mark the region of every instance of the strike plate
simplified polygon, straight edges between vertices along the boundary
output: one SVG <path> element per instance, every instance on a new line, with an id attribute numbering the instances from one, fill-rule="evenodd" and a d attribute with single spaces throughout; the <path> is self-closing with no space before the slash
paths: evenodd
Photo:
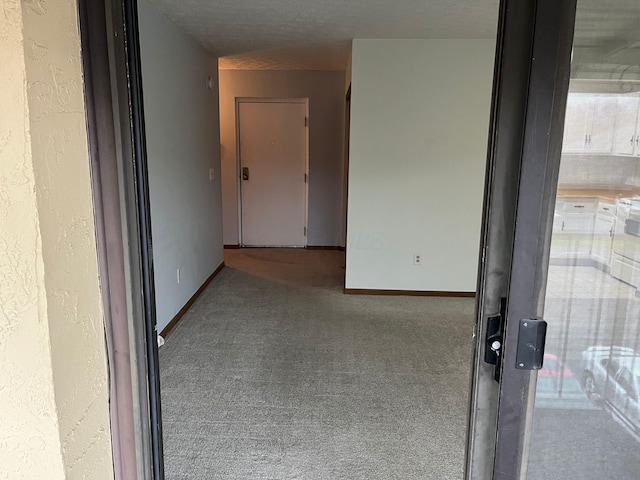
<path id="1" fill-rule="evenodd" d="M 545 342 L 546 338 L 547 322 L 540 319 L 526 319 L 520 321 L 516 361 L 516 369 L 527 370 L 537 370 L 542 368 L 543 364 Z"/>

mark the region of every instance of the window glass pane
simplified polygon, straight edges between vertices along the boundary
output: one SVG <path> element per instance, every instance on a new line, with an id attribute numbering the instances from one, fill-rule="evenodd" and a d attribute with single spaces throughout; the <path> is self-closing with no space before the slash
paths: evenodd
<path id="1" fill-rule="evenodd" d="M 624 0 L 578 1 L 571 79 L 565 121 L 563 148 L 553 223 L 553 231 L 544 316 L 548 323 L 545 364 L 538 377 L 527 473 L 529 479 L 640 479 L 640 412 L 635 378 L 640 372 L 640 180 L 640 2 Z"/>

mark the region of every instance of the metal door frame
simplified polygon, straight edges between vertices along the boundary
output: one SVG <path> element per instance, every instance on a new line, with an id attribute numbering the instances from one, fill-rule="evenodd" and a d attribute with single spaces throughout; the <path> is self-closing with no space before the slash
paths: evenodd
<path id="1" fill-rule="evenodd" d="M 141 478 L 159 480 L 164 479 L 159 376 L 151 230 L 141 71 L 136 0 L 106 0 L 98 2 L 78 0 L 78 14 L 81 43 L 92 187 L 109 369 L 110 406 L 114 475 L 116 479 Z"/>
<path id="2" fill-rule="evenodd" d="M 305 189 L 305 215 L 304 219 L 305 237 L 305 245 L 300 246 L 306 248 L 308 244 L 308 216 L 310 173 L 309 163 L 310 151 L 310 138 L 309 101 L 308 97 L 291 98 L 261 97 L 235 97 L 235 106 L 236 152 L 236 168 L 238 204 L 238 243 L 240 247 L 245 247 L 243 240 L 242 188 L 242 169 L 240 145 L 240 103 L 276 103 L 299 104 L 305 105 L 306 124 L 305 131 L 305 172 L 306 176 Z"/>
<path id="3" fill-rule="evenodd" d="M 515 222 L 515 200 L 518 190 L 518 181 L 524 137 L 524 129 L 533 37 L 535 0 L 502 0 L 500 7 L 496 48 L 492 108 L 489 134 L 481 240 L 474 334 L 475 342 L 471 380 L 465 468 L 465 478 L 482 480 L 491 478 L 495 451 L 499 387 L 494 378 L 494 366 L 484 362 L 486 321 L 489 316 L 500 312 L 502 298 L 506 298 L 508 293 Z"/>
<path id="4" fill-rule="evenodd" d="M 532 410 L 537 374 L 532 371 L 518 369 L 515 362 L 519 323 L 520 319 L 535 318 L 542 315 L 551 236 L 553 212 L 560 160 L 575 18 L 576 0 L 501 0 L 486 183 L 475 330 L 476 340 L 473 365 L 465 478 L 477 480 L 491 479 L 500 480 L 525 478 Z M 488 316 L 499 312 L 501 298 L 507 299 L 505 324 L 501 355 L 500 384 L 493 382 L 493 366 L 484 363 L 485 333 Z"/>

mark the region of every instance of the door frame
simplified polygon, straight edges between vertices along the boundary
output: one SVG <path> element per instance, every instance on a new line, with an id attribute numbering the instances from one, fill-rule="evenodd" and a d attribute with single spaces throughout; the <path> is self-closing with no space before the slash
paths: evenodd
<path id="1" fill-rule="evenodd" d="M 521 320 L 543 318 L 554 210 L 561 157 L 566 106 L 568 95 L 576 9 L 576 0 L 538 0 L 536 6 L 529 86 L 518 194 L 513 252 L 505 328 L 498 417 L 498 431 L 493 479 L 500 480 L 525 477 L 526 473 L 537 377 L 537 371 L 520 369 L 516 361 Z"/>
<path id="2" fill-rule="evenodd" d="M 104 308 L 105 339 L 109 368 L 110 414 L 114 478 L 118 480 L 133 478 L 163 480 L 164 474 L 160 388 L 150 212 L 137 8 L 137 0 L 106 0 L 97 2 L 79 0 L 78 9 L 89 154 L 101 291 Z"/>
<path id="3" fill-rule="evenodd" d="M 136 0 L 106 0 L 102 2 L 79 1 L 85 13 L 80 16 L 82 34 L 83 67 L 92 73 L 84 78 L 88 108 L 87 117 L 92 175 L 102 190 L 92 192 L 103 205 L 95 208 L 104 302 L 124 300 L 113 293 L 116 287 L 126 289 L 127 316 L 117 317 L 105 307 L 105 325 L 108 336 L 113 329 L 125 329 L 130 333 L 129 342 L 121 344 L 120 354 L 130 355 L 129 379 L 120 376 L 126 369 L 113 369 L 109 387 L 119 387 L 112 401 L 125 401 L 131 384 L 132 407 L 120 402 L 121 410 L 111 415 L 114 435 L 132 428 L 130 415 L 123 415 L 124 409 L 134 411 L 134 442 L 116 452 L 120 438 L 112 438 L 115 462 L 119 467 L 124 453 L 134 460 L 140 478 L 164 479 L 153 277 L 153 259 L 146 166 L 146 156 Z M 503 245 L 514 245 L 514 249 L 523 248 L 527 255 L 510 255 L 508 271 L 523 269 L 539 291 L 545 281 L 526 262 L 539 257 L 544 251 L 549 231 L 540 230 L 550 224 L 543 214 L 550 195 L 553 199 L 554 156 L 561 149 L 563 100 L 557 102 L 545 95 L 533 98 L 526 88 L 526 118 L 521 119 L 522 137 L 508 145 L 521 156 L 512 159 L 505 180 L 518 171 L 518 214 L 534 212 L 532 218 L 519 224 L 505 223 L 508 231 Z M 554 55 L 568 59 L 570 47 L 553 35 L 573 6 L 575 14 L 575 0 L 502 0 L 503 8 L 520 4 L 525 8 L 535 5 L 535 10 L 548 9 L 555 14 L 535 23 L 540 35 L 534 35 L 525 80 L 538 81 L 544 93 L 561 93 L 561 84 L 568 81 L 568 69 L 556 68 L 550 73 L 545 67 L 562 67 L 567 61 L 558 62 Z M 506 460 L 486 462 L 493 467 L 492 477 L 497 479 L 519 479 L 518 463 L 522 458 L 524 432 L 529 404 L 521 401 L 509 404 L 501 401 L 497 407 L 498 429 L 496 454 Z M 531 398 L 533 373 L 514 370 L 513 364 L 505 367 L 514 357 L 513 324 L 507 321 L 506 358 L 502 371 L 503 378 L 513 376 L 513 382 L 501 388 L 509 398 Z M 541 309 L 540 298 L 522 281 L 516 290 L 512 281 L 508 288 L 510 299 L 507 313 L 521 316 L 523 305 L 531 316 Z M 495 163 L 500 128 L 505 122 L 492 115 L 492 133 L 488 171 L 492 176 L 500 170 Z M 476 346 L 474 365 L 478 366 L 484 347 L 484 309 L 479 307 L 475 330 Z M 518 406 L 516 442 L 506 442 L 500 425 L 515 417 L 510 409 Z M 490 268 L 491 230 L 484 230 L 481 269 Z M 122 230 L 121 242 L 107 242 L 105 235 L 111 227 L 118 225 Z M 499 291 L 497 287 L 480 284 L 479 306 L 484 305 L 489 293 Z M 117 172 L 117 190 L 108 175 L 100 176 L 106 163 Z M 487 185 L 486 202 L 498 198 L 498 185 Z M 484 219 L 494 229 L 501 225 L 486 207 Z M 105 32 L 92 37 L 92 22 L 105 22 Z M 109 362 L 116 360 L 113 338 L 107 338 Z M 543 41 L 543 52 L 534 55 L 536 38 Z M 108 78 L 103 70 L 94 70 L 99 64 L 108 65 Z M 282 99 L 251 98 L 253 102 L 277 101 Z M 309 128 L 307 128 L 307 151 L 306 166 L 308 175 Z M 535 174 L 540 165 L 543 158 L 544 175 Z M 546 127 L 554 125 L 551 137 L 545 135 Z M 479 480 L 491 477 L 469 476 L 469 469 L 466 477 Z M 564 13 L 559 20 L 555 15 L 559 8 Z M 505 93 L 496 89 L 495 98 Z M 506 271 L 496 271 L 496 279 Z M 498 109 L 494 101 L 493 115 Z M 236 98 L 236 128 L 238 120 Z M 109 211 L 121 214 L 109 216 Z"/>
<path id="4" fill-rule="evenodd" d="M 265 97 L 235 97 L 235 118 L 236 140 L 236 163 L 237 193 L 238 201 L 237 205 L 238 215 L 238 233 L 239 245 L 241 248 L 245 246 L 243 240 L 242 193 L 242 173 L 240 142 L 240 105 L 243 103 L 276 103 L 303 104 L 305 108 L 306 123 L 305 130 L 305 172 L 307 181 L 305 183 L 304 216 L 305 240 L 304 249 L 308 244 L 308 211 L 310 178 L 309 165 L 309 134 L 310 130 L 309 101 L 308 97 L 293 98 Z"/>
<path id="5" fill-rule="evenodd" d="M 475 480 L 490 478 L 497 480 L 525 479 L 537 372 L 516 365 L 520 321 L 542 317 L 543 312 L 553 213 L 560 161 L 566 104 L 570 73 L 576 0 L 501 0 L 485 195 L 476 316 L 474 360 L 473 364 L 465 478 Z M 503 323 L 499 338 L 497 368 L 485 361 L 485 354 L 495 339 L 487 338 L 488 317 L 501 318 Z M 494 372 L 500 382 L 495 383 Z"/>
<path id="6" fill-rule="evenodd" d="M 475 341 L 471 372 L 465 468 L 465 478 L 476 480 L 491 478 L 495 453 L 495 440 L 497 433 L 497 421 L 499 386 L 495 379 L 495 367 L 485 362 L 484 357 L 487 346 L 484 339 L 489 317 L 500 312 L 502 299 L 508 296 L 516 211 L 514 199 L 517 195 L 521 153 L 523 149 L 526 107 L 530 69 L 530 55 L 522 55 L 532 49 L 535 0 L 502 0 L 500 6 L 497 37 L 485 183 L 484 202 L 477 286 L 474 332 Z"/>
<path id="7" fill-rule="evenodd" d="M 344 153 L 343 176 L 343 208 L 342 212 L 343 216 L 343 225 L 342 240 L 345 252 L 345 266 L 346 264 L 347 246 L 348 214 L 348 204 L 349 182 L 349 171 L 351 135 L 351 115 L 352 93 L 352 82 L 350 82 L 345 97 L 345 124 Z M 344 286 L 346 289 L 346 268 L 345 271 Z"/>

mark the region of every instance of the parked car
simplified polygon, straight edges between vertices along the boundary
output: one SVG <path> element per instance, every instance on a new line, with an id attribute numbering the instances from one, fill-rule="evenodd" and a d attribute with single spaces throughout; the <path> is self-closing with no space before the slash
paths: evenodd
<path id="1" fill-rule="evenodd" d="M 593 402 L 606 408 L 634 432 L 640 434 L 640 354 L 630 348 L 618 346 L 593 346 L 588 348 L 582 353 L 583 379 L 584 390 Z"/>

